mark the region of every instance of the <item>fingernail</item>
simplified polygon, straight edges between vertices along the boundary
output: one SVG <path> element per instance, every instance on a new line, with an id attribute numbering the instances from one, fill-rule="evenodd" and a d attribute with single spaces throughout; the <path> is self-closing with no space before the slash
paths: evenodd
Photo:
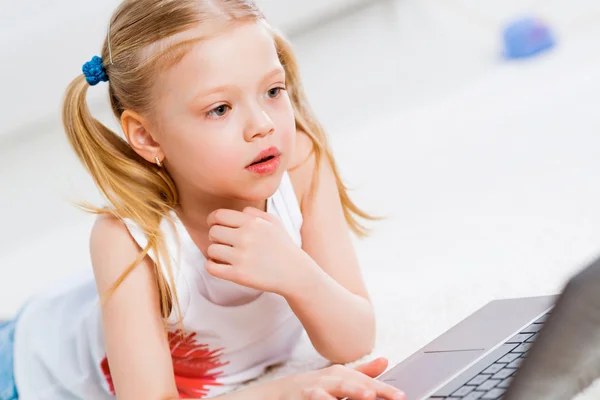
<path id="1" fill-rule="evenodd" d="M 393 399 L 396 400 L 405 400 L 405 394 L 402 392 L 398 392 L 394 395 Z"/>
<path id="2" fill-rule="evenodd" d="M 363 398 L 369 400 L 375 397 L 375 392 L 374 392 L 370 390 L 365 390 L 363 393 Z"/>

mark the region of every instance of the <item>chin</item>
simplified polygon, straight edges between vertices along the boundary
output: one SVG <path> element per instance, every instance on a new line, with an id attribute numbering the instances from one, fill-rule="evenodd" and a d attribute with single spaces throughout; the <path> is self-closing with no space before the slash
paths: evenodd
<path id="1" fill-rule="evenodd" d="M 263 177 L 258 180 L 252 180 L 245 185 L 244 193 L 240 193 L 241 197 L 248 201 L 262 201 L 272 196 L 278 189 L 281 183 L 284 170 L 282 169 L 268 176 Z"/>

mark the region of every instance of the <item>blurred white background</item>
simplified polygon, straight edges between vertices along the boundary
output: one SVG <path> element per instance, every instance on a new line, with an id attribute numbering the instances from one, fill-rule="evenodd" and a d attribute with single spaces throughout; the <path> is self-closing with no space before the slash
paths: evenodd
<path id="1" fill-rule="evenodd" d="M 360 204 L 369 211 L 389 218 L 375 225 L 374 235 L 356 244 L 366 278 L 379 313 L 379 338 L 392 361 L 398 361 L 491 299 L 557 293 L 565 279 L 600 251 L 600 3 L 594 0 L 497 1 L 453 0 L 349 0 L 321 1 L 259 0 L 272 23 L 287 32 L 297 51 L 309 98 L 330 134 L 342 171 Z M 10 316 L 30 295 L 79 269 L 89 268 L 87 240 L 93 218 L 72 207 L 70 201 L 84 200 L 101 201 L 91 181 L 70 151 L 60 125 L 60 102 L 64 88 L 81 70 L 81 65 L 99 52 L 108 18 L 117 1 L 42 1 L 13 2 L 3 0 L 0 9 L 0 75 L 3 79 L 0 95 L 0 204 L 5 228 L 0 231 L 0 316 Z M 502 59 L 502 28 L 509 20 L 528 14 L 542 18 L 555 32 L 558 46 L 546 54 L 516 62 Z M 116 127 L 106 103 L 106 86 L 100 84 L 90 90 L 90 104 L 99 120 Z"/>

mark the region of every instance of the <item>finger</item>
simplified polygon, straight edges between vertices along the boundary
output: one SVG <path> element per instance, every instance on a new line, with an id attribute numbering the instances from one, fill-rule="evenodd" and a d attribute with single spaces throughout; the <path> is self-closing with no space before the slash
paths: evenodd
<path id="1" fill-rule="evenodd" d="M 390 385 L 384 383 L 378 382 L 382 384 L 377 386 L 380 387 L 374 388 L 378 399 L 393 400 L 406 400 L 406 396 L 403 391 Z"/>
<path id="2" fill-rule="evenodd" d="M 373 360 L 369 362 L 354 367 L 354 371 L 355 370 L 372 378 L 374 378 L 378 376 L 384 372 L 388 366 L 388 360 L 382 357 Z"/>
<path id="3" fill-rule="evenodd" d="M 210 227 L 216 224 L 225 226 L 233 228 L 237 228 L 243 225 L 253 217 L 240 211 L 225 209 L 217 209 L 209 214 L 207 218 L 207 223 L 209 227 Z"/>
<path id="4" fill-rule="evenodd" d="M 323 377 L 320 382 L 320 387 L 328 393 L 336 398 L 347 398 L 350 400 L 376 400 L 376 391 L 364 384 L 355 380 L 345 379 L 337 377 Z"/>
<path id="5" fill-rule="evenodd" d="M 365 385 L 376 392 L 378 398 L 389 400 L 404 400 L 405 398 L 404 393 L 400 390 L 392 386 L 376 380 L 369 377 L 361 372 L 357 371 L 353 369 L 346 369 L 343 378 L 346 380 L 359 382 Z"/>
<path id="6" fill-rule="evenodd" d="M 305 400 L 335 400 L 337 399 L 333 396 L 327 393 L 327 391 L 322 388 L 315 388 L 313 389 L 308 389 L 303 392 L 302 399 Z"/>
<path id="7" fill-rule="evenodd" d="M 237 274 L 235 269 L 233 266 L 219 263 L 213 260 L 207 260 L 204 265 L 207 272 L 214 277 L 234 282 L 238 281 L 237 280 Z"/>
<path id="8" fill-rule="evenodd" d="M 378 399 L 393 400 L 406 400 L 405 394 L 399 389 L 390 385 L 374 380 L 372 380 L 370 387 L 376 392 L 376 396 Z"/>
<path id="9" fill-rule="evenodd" d="M 236 250 L 232 247 L 228 245 L 222 244 L 210 244 L 207 250 L 207 254 L 208 258 L 220 263 L 225 264 L 233 265 L 235 258 Z"/>
<path id="10" fill-rule="evenodd" d="M 236 228 L 231 228 L 226 226 L 220 225 L 214 225 L 210 227 L 208 234 L 209 238 L 212 242 L 232 246 L 236 246 L 238 242 L 239 234 Z"/>
<path id="11" fill-rule="evenodd" d="M 278 221 L 277 217 L 274 216 L 264 211 L 258 209 L 254 207 L 248 207 L 244 208 L 243 213 L 253 217 L 258 217 L 268 221 L 272 223 L 277 223 Z"/>

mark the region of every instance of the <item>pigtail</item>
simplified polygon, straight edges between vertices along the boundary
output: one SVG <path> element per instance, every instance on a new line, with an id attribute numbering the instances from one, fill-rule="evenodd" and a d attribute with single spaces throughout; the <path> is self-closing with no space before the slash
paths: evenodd
<path id="1" fill-rule="evenodd" d="M 67 88 L 63 104 L 62 119 L 67 138 L 79 159 L 88 171 L 103 194 L 111 204 L 112 208 L 98 208 L 85 203 L 79 206 L 86 211 L 95 214 L 110 214 L 121 220 L 127 218 L 133 220 L 143 228 L 148 238 L 148 244 L 137 258 L 102 297 L 103 301 L 108 298 L 150 251 L 157 255 L 166 255 L 156 257 L 155 274 L 161 301 L 161 312 L 164 319 L 170 315 L 173 303 L 167 279 L 162 272 L 161 262 L 167 263 L 168 279 L 174 289 L 174 280 L 172 270 L 160 226 L 163 216 L 168 215 L 177 202 L 177 193 L 173 182 L 166 171 L 146 161 L 133 150 L 126 141 L 105 126 L 91 115 L 86 99 L 88 87 L 85 77 L 81 74 Z"/>
<path id="2" fill-rule="evenodd" d="M 291 46 L 282 35 L 273 30 L 274 38 L 280 61 L 286 72 L 286 85 L 294 110 L 297 129 L 306 133 L 311 139 L 313 143 L 313 150 L 316 160 L 315 177 L 312 181 L 310 190 L 314 192 L 317 182 L 317 173 L 321 160 L 324 155 L 332 167 L 335 178 L 346 221 L 353 232 L 360 237 L 366 237 L 370 230 L 362 224 L 359 218 L 366 220 L 378 220 L 382 218 L 372 216 L 361 209 L 353 202 L 348 193 L 348 188 L 342 181 L 337 164 L 334 158 L 324 130 L 310 107 L 304 91 L 300 76 L 298 65 Z"/>

